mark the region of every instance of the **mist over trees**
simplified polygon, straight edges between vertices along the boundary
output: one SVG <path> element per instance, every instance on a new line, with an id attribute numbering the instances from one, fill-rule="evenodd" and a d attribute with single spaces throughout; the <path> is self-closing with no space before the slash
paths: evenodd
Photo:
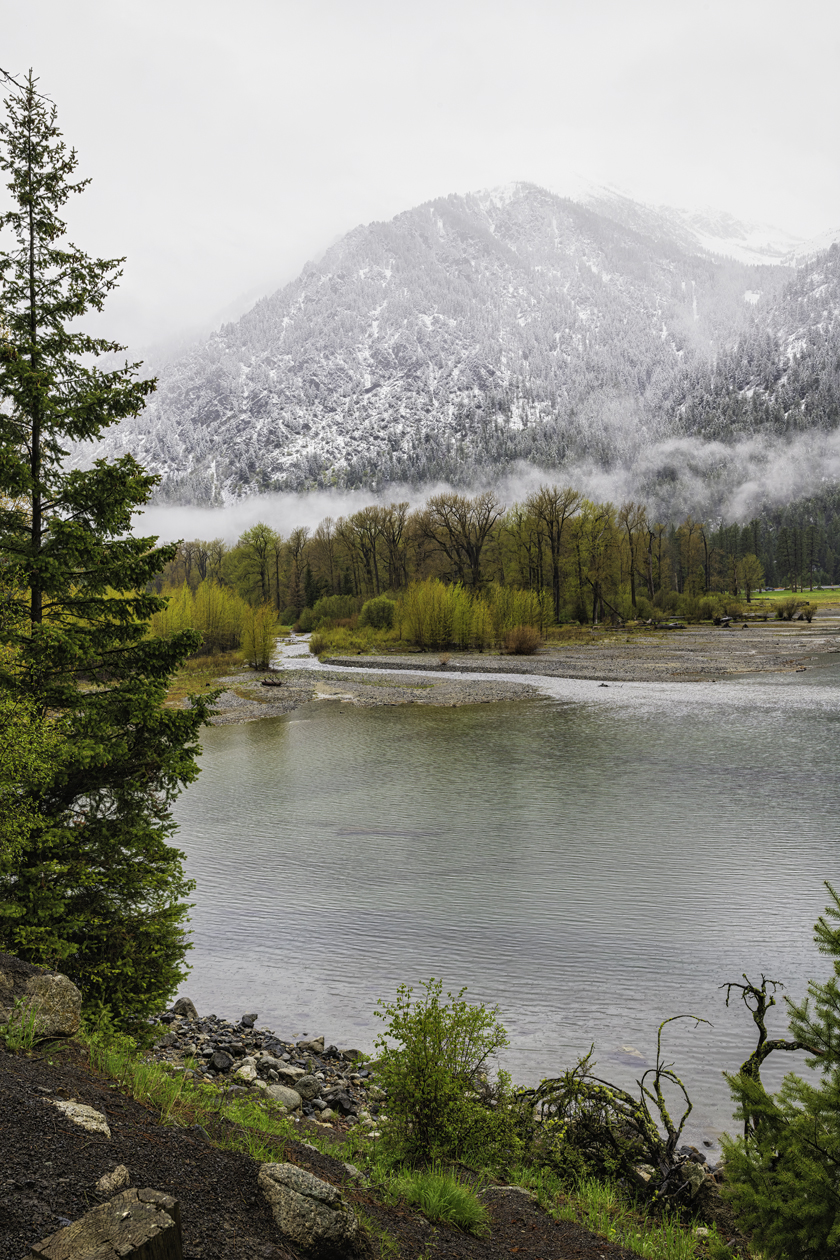
<path id="1" fill-rule="evenodd" d="M 245 531 L 234 546 L 200 540 L 181 543 L 175 557 L 155 581 L 155 590 L 183 592 L 174 598 L 193 598 L 197 611 L 212 588 L 217 598 L 257 607 L 269 605 L 285 624 L 298 622 L 310 629 L 308 614 L 317 605 L 322 615 L 337 619 L 353 617 L 365 601 L 405 593 L 416 584 L 435 580 L 476 593 L 506 589 L 535 593 L 540 602 L 535 624 L 657 616 L 680 607 L 700 615 L 706 597 L 727 596 L 748 601 L 763 586 L 784 586 L 803 591 L 840 579 L 840 512 L 823 503 L 743 524 L 709 523 L 690 517 L 678 522 L 657 521 L 642 502 L 595 502 L 573 487 L 545 484 L 509 507 L 490 491 L 471 497 L 452 492 L 435 495 L 412 512 L 407 502 L 372 504 L 340 518 L 325 517 L 313 531 L 299 526 L 286 537 L 265 522 Z M 197 612 L 189 624 L 201 629 L 211 647 L 217 643 Z M 166 631 L 166 614 L 154 622 L 160 633 Z"/>

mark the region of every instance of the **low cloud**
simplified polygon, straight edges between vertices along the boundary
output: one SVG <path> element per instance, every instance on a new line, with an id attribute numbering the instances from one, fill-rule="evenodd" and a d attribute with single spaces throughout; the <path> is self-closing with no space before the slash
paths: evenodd
<path id="1" fill-rule="evenodd" d="M 732 443 L 712 442 L 690 437 L 674 437 L 647 444 L 636 442 L 627 464 L 607 468 L 593 461 L 574 462 L 560 469 L 543 469 L 521 464 L 498 480 L 475 483 L 472 493 L 492 488 L 507 505 L 520 501 L 542 483 L 570 484 L 595 501 L 623 502 L 632 499 L 646 503 L 653 518 L 667 521 L 684 519 L 689 514 L 699 519 L 745 522 L 767 509 L 777 508 L 840 483 L 840 430 L 773 438 L 757 435 Z M 407 501 L 413 509 L 426 501 L 430 495 L 454 489 L 445 483 L 415 487 L 393 484 L 377 494 L 364 490 L 257 495 L 216 507 L 152 504 L 146 509 L 137 527 L 166 541 L 182 538 L 224 538 L 230 544 L 257 521 L 265 521 L 284 535 L 299 525 L 314 529 L 322 519 L 350 514 L 369 504 Z"/>

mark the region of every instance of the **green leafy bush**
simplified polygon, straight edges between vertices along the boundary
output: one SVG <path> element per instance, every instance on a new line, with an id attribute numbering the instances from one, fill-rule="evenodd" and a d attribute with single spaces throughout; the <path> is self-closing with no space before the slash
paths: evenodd
<path id="1" fill-rule="evenodd" d="M 302 611 L 296 624 L 298 629 L 304 633 L 308 633 L 314 629 L 317 623 L 317 619 L 312 608 L 306 607 Z"/>
<path id="2" fill-rule="evenodd" d="M 351 618 L 359 611 L 360 601 L 356 596 L 348 595 L 330 595 L 320 597 L 313 606 L 313 610 L 317 624 L 324 620 L 338 621 Z"/>
<path id="3" fill-rule="evenodd" d="M 359 627 L 369 627 L 379 630 L 389 630 L 393 627 L 396 602 L 385 596 L 379 596 L 366 602 L 362 607 L 358 623 Z"/>
<path id="4" fill-rule="evenodd" d="M 387 1022 L 385 1032 L 375 1042 L 380 1055 L 376 1076 L 387 1091 L 388 1122 L 382 1141 L 407 1160 L 427 1163 L 440 1158 L 468 1159 L 488 1164 L 502 1150 L 510 1150 L 516 1143 L 512 1114 L 507 1105 L 509 1083 L 502 1073 L 495 1091 L 489 1086 L 485 1074 L 489 1058 L 509 1043 L 507 1034 L 498 1020 L 498 1007 L 490 1009 L 464 1001 L 465 988 L 442 999 L 442 983 L 432 978 L 422 984 L 418 997 L 408 985 L 399 986 L 395 1002 L 381 1003 L 375 1014 Z"/>

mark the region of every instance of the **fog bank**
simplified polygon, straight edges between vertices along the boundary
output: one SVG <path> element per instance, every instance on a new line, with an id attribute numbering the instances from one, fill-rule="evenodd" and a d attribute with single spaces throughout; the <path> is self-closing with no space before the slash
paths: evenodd
<path id="1" fill-rule="evenodd" d="M 757 435 L 729 444 L 679 436 L 636 448 L 626 466 L 609 468 L 590 462 L 571 463 L 559 469 L 542 469 L 523 464 L 498 479 L 479 481 L 464 494 L 493 489 L 507 506 L 521 500 L 543 483 L 571 484 L 593 500 L 621 503 L 632 498 L 645 503 L 654 519 L 676 522 L 690 515 L 700 519 L 742 523 L 767 510 L 813 495 L 840 483 L 840 429 L 826 433 L 817 431 L 781 438 Z M 151 504 L 135 527 L 165 540 L 220 537 L 230 544 L 257 521 L 264 521 L 284 535 L 299 525 L 314 529 L 322 519 L 350 514 L 369 504 L 408 501 L 412 508 L 419 506 L 433 494 L 454 489 L 440 482 L 420 487 L 392 484 L 377 492 L 367 489 L 262 495 L 231 501 L 219 507 Z"/>

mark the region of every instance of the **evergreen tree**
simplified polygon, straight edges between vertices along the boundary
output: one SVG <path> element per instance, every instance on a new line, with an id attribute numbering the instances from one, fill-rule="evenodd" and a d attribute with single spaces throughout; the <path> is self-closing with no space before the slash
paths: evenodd
<path id="1" fill-rule="evenodd" d="M 0 947 L 35 962 L 59 964 L 81 987 L 89 1008 L 107 1008 L 126 1021 L 158 1009 L 184 975 L 186 898 L 192 886 L 184 877 L 181 853 L 167 843 L 174 830 L 170 808 L 173 797 L 197 775 L 198 731 L 206 716 L 206 699 L 178 711 L 163 706 L 169 676 L 200 638 L 191 630 L 163 640 L 148 636 L 148 620 L 165 602 L 145 588 L 176 550 L 130 534 L 132 514 L 148 499 L 155 482 L 130 455 L 85 471 L 66 467 L 66 443 L 99 437 L 105 426 L 140 411 L 155 382 L 136 379 L 138 364 L 102 371 L 95 361 L 124 348 L 81 331 L 79 317 L 100 308 L 119 276 L 121 259 L 93 259 L 64 239 L 63 205 L 88 182 L 71 182 L 78 160 L 60 136 L 55 107 L 37 92 L 33 75 L 7 100 L 7 118 L 0 128 L 0 167 L 9 177 L 11 208 L 0 217 L 0 228 L 12 247 L 0 255 L 3 332 L 0 351 L 0 554 L 5 613 L 1 629 L 0 687 L 4 696 L 55 722 L 64 741 L 46 783 L 24 779 L 19 794 L 37 796 L 37 819 L 16 854 L 0 858 Z"/>
<path id="2" fill-rule="evenodd" d="M 793 1042 L 766 1042 L 759 1051 L 803 1049 L 812 1056 L 805 1062 L 817 1075 L 809 1081 L 792 1072 L 786 1076 L 778 1095 L 770 1096 L 764 1089 L 757 1069 L 749 1070 L 750 1061 L 729 1080 L 747 1134 L 743 1139 L 723 1141 L 727 1164 L 727 1191 L 740 1221 L 767 1256 L 796 1260 L 838 1260 L 840 1256 L 840 899 L 832 886 L 826 883 L 832 901 L 815 925 L 815 940 L 819 951 L 833 959 L 833 975 L 824 982 L 810 981 L 807 996 L 800 1004 L 787 1000 Z"/>

